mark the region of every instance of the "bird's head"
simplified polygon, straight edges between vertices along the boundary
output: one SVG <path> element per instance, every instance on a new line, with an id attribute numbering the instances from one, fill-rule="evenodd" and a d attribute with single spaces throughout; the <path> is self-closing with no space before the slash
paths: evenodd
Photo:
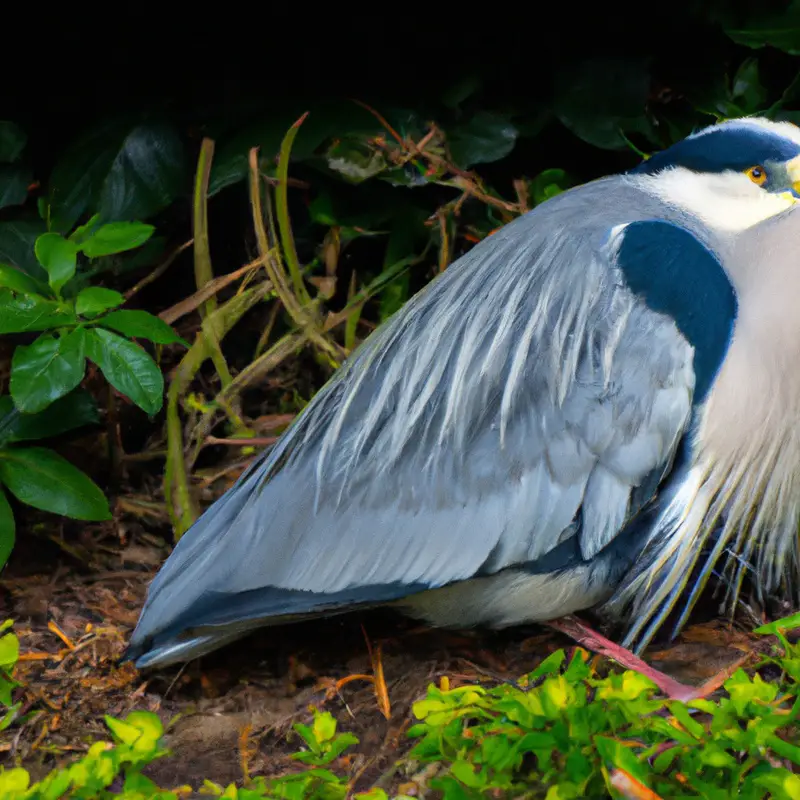
<path id="1" fill-rule="evenodd" d="M 774 122 L 761 118 L 750 117 L 725 121 L 705 128 L 650 158 L 632 170 L 632 174 L 643 177 L 650 189 L 663 199 L 699 217 L 710 227 L 719 231 L 738 232 L 782 212 L 796 204 L 800 198 L 800 128 L 788 122 Z"/>

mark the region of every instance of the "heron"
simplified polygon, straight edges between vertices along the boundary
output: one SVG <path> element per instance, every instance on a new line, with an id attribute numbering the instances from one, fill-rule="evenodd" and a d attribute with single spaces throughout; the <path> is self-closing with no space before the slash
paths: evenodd
<path id="1" fill-rule="evenodd" d="M 564 191 L 507 224 L 455 261 L 359 345 L 281 436 L 180 539 L 152 582 L 126 654 L 139 668 L 159 667 L 204 655 L 259 628 L 385 605 L 437 628 L 503 627 L 567 619 L 591 609 L 623 627 L 616 660 L 635 659 L 670 617 L 678 633 L 712 574 L 723 579 L 728 607 L 734 608 L 746 577 L 761 597 L 796 597 L 799 583 L 800 449 L 800 265 L 796 261 L 800 236 L 800 127 L 758 116 L 716 122 L 642 161 L 635 168 Z"/>

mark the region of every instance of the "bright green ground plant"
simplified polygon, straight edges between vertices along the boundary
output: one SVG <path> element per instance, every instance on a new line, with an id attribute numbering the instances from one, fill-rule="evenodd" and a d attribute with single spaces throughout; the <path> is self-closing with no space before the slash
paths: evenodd
<path id="1" fill-rule="evenodd" d="M 800 624 L 800 615 L 756 631 L 778 634 L 784 649 L 767 658 L 759 667 L 779 668 L 782 680 L 768 681 L 739 669 L 724 685 L 726 695 L 717 700 L 699 699 L 685 703 L 657 698 L 654 684 L 634 672 L 614 673 L 603 679 L 596 676 L 584 651 L 579 650 L 567 664 L 563 650 L 553 654 L 516 686 L 506 684 L 490 689 L 472 685 L 449 690 L 430 686 L 427 697 L 414 705 L 414 713 L 421 721 L 408 732 L 419 740 L 409 758 L 447 766 L 431 784 L 448 800 L 497 796 L 560 798 L 620 796 L 616 788 L 621 777 L 640 786 L 642 798 L 655 791 L 656 797 L 725 799 L 733 797 L 784 800 L 800 797 L 800 752 L 797 720 L 800 713 L 800 645 L 791 645 L 779 631 Z"/>
<path id="2" fill-rule="evenodd" d="M 739 669 L 726 683 L 718 700 L 699 699 L 686 703 L 658 698 L 653 683 L 629 670 L 599 677 L 590 665 L 588 655 L 579 648 L 569 661 L 560 649 L 517 683 L 488 688 L 475 684 L 449 688 L 446 679 L 413 706 L 417 723 L 408 732 L 417 745 L 391 771 L 402 786 L 417 775 L 428 774 L 418 793 L 436 790 L 446 800 L 513 797 L 552 800 L 589 797 L 684 798 L 767 800 L 796 800 L 800 795 L 800 754 L 798 720 L 800 713 L 800 644 L 790 644 L 783 631 L 800 626 L 800 615 L 759 628 L 757 633 L 777 635 L 779 646 L 758 665 L 754 675 Z M 135 711 L 122 720 L 105 717 L 114 742 L 96 742 L 82 759 L 34 784 L 25 768 L 0 771 L 0 797 L 10 800 L 54 800 L 58 798 L 123 798 L 133 800 L 178 798 L 192 793 L 190 788 L 162 789 L 142 774 L 144 766 L 169 754 L 162 744 L 163 727 L 156 715 Z M 340 756 L 359 741 L 352 733 L 337 733 L 337 722 L 329 712 L 314 711 L 311 725 L 293 725 L 303 747 L 291 757 L 307 768 L 276 778 L 256 778 L 239 787 L 204 781 L 200 793 L 228 800 L 259 800 L 278 797 L 293 800 L 344 800 L 354 788 L 342 774 Z M 0 639 L 0 708 L 10 703 L 18 647 L 12 633 Z M 363 800 L 402 799 L 377 786 L 354 796 Z M 772 672 L 769 681 L 760 675 L 765 669 Z"/>
<path id="3" fill-rule="evenodd" d="M 165 386 L 160 368 L 150 355 L 132 339 L 141 338 L 157 344 L 185 343 L 168 324 L 145 311 L 120 309 L 126 299 L 115 290 L 86 284 L 90 266 L 95 259 L 135 249 L 148 241 L 154 230 L 149 224 L 120 222 L 99 225 L 96 216 L 67 236 L 52 232 L 44 233 L 35 240 L 35 256 L 47 280 L 0 263 L 0 334 L 40 333 L 32 343 L 16 346 L 11 362 L 10 395 L 0 396 L 0 568 L 6 561 L 14 545 L 15 523 L 5 490 L 22 502 L 42 510 L 81 520 L 102 520 L 110 518 L 109 505 L 101 490 L 83 473 L 51 449 L 28 444 L 98 421 L 92 398 L 77 390 L 86 373 L 86 359 L 94 363 L 113 387 L 150 415 L 161 409 Z"/>

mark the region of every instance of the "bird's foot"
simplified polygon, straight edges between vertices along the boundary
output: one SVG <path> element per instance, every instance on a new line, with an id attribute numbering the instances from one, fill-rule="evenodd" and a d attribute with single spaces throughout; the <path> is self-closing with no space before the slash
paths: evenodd
<path id="1" fill-rule="evenodd" d="M 625 668 L 636 672 L 648 678 L 669 698 L 685 702 L 706 697 L 721 687 L 724 683 L 750 656 L 745 657 L 698 686 L 684 684 L 657 670 L 630 651 L 620 646 L 598 633 L 574 616 L 568 616 L 546 623 L 548 627 L 565 634 L 589 650 L 612 659 Z"/>

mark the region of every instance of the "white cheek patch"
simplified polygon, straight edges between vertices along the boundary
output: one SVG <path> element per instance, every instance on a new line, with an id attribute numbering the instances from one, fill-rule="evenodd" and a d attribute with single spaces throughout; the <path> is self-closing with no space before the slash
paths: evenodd
<path id="1" fill-rule="evenodd" d="M 717 174 L 699 173 L 680 167 L 675 167 L 653 175 L 636 176 L 635 180 L 645 189 L 671 205 L 680 208 L 697 217 L 714 230 L 734 233 L 745 230 L 792 207 L 798 199 L 789 192 L 771 193 L 757 186 L 744 173 L 726 172 Z"/>

